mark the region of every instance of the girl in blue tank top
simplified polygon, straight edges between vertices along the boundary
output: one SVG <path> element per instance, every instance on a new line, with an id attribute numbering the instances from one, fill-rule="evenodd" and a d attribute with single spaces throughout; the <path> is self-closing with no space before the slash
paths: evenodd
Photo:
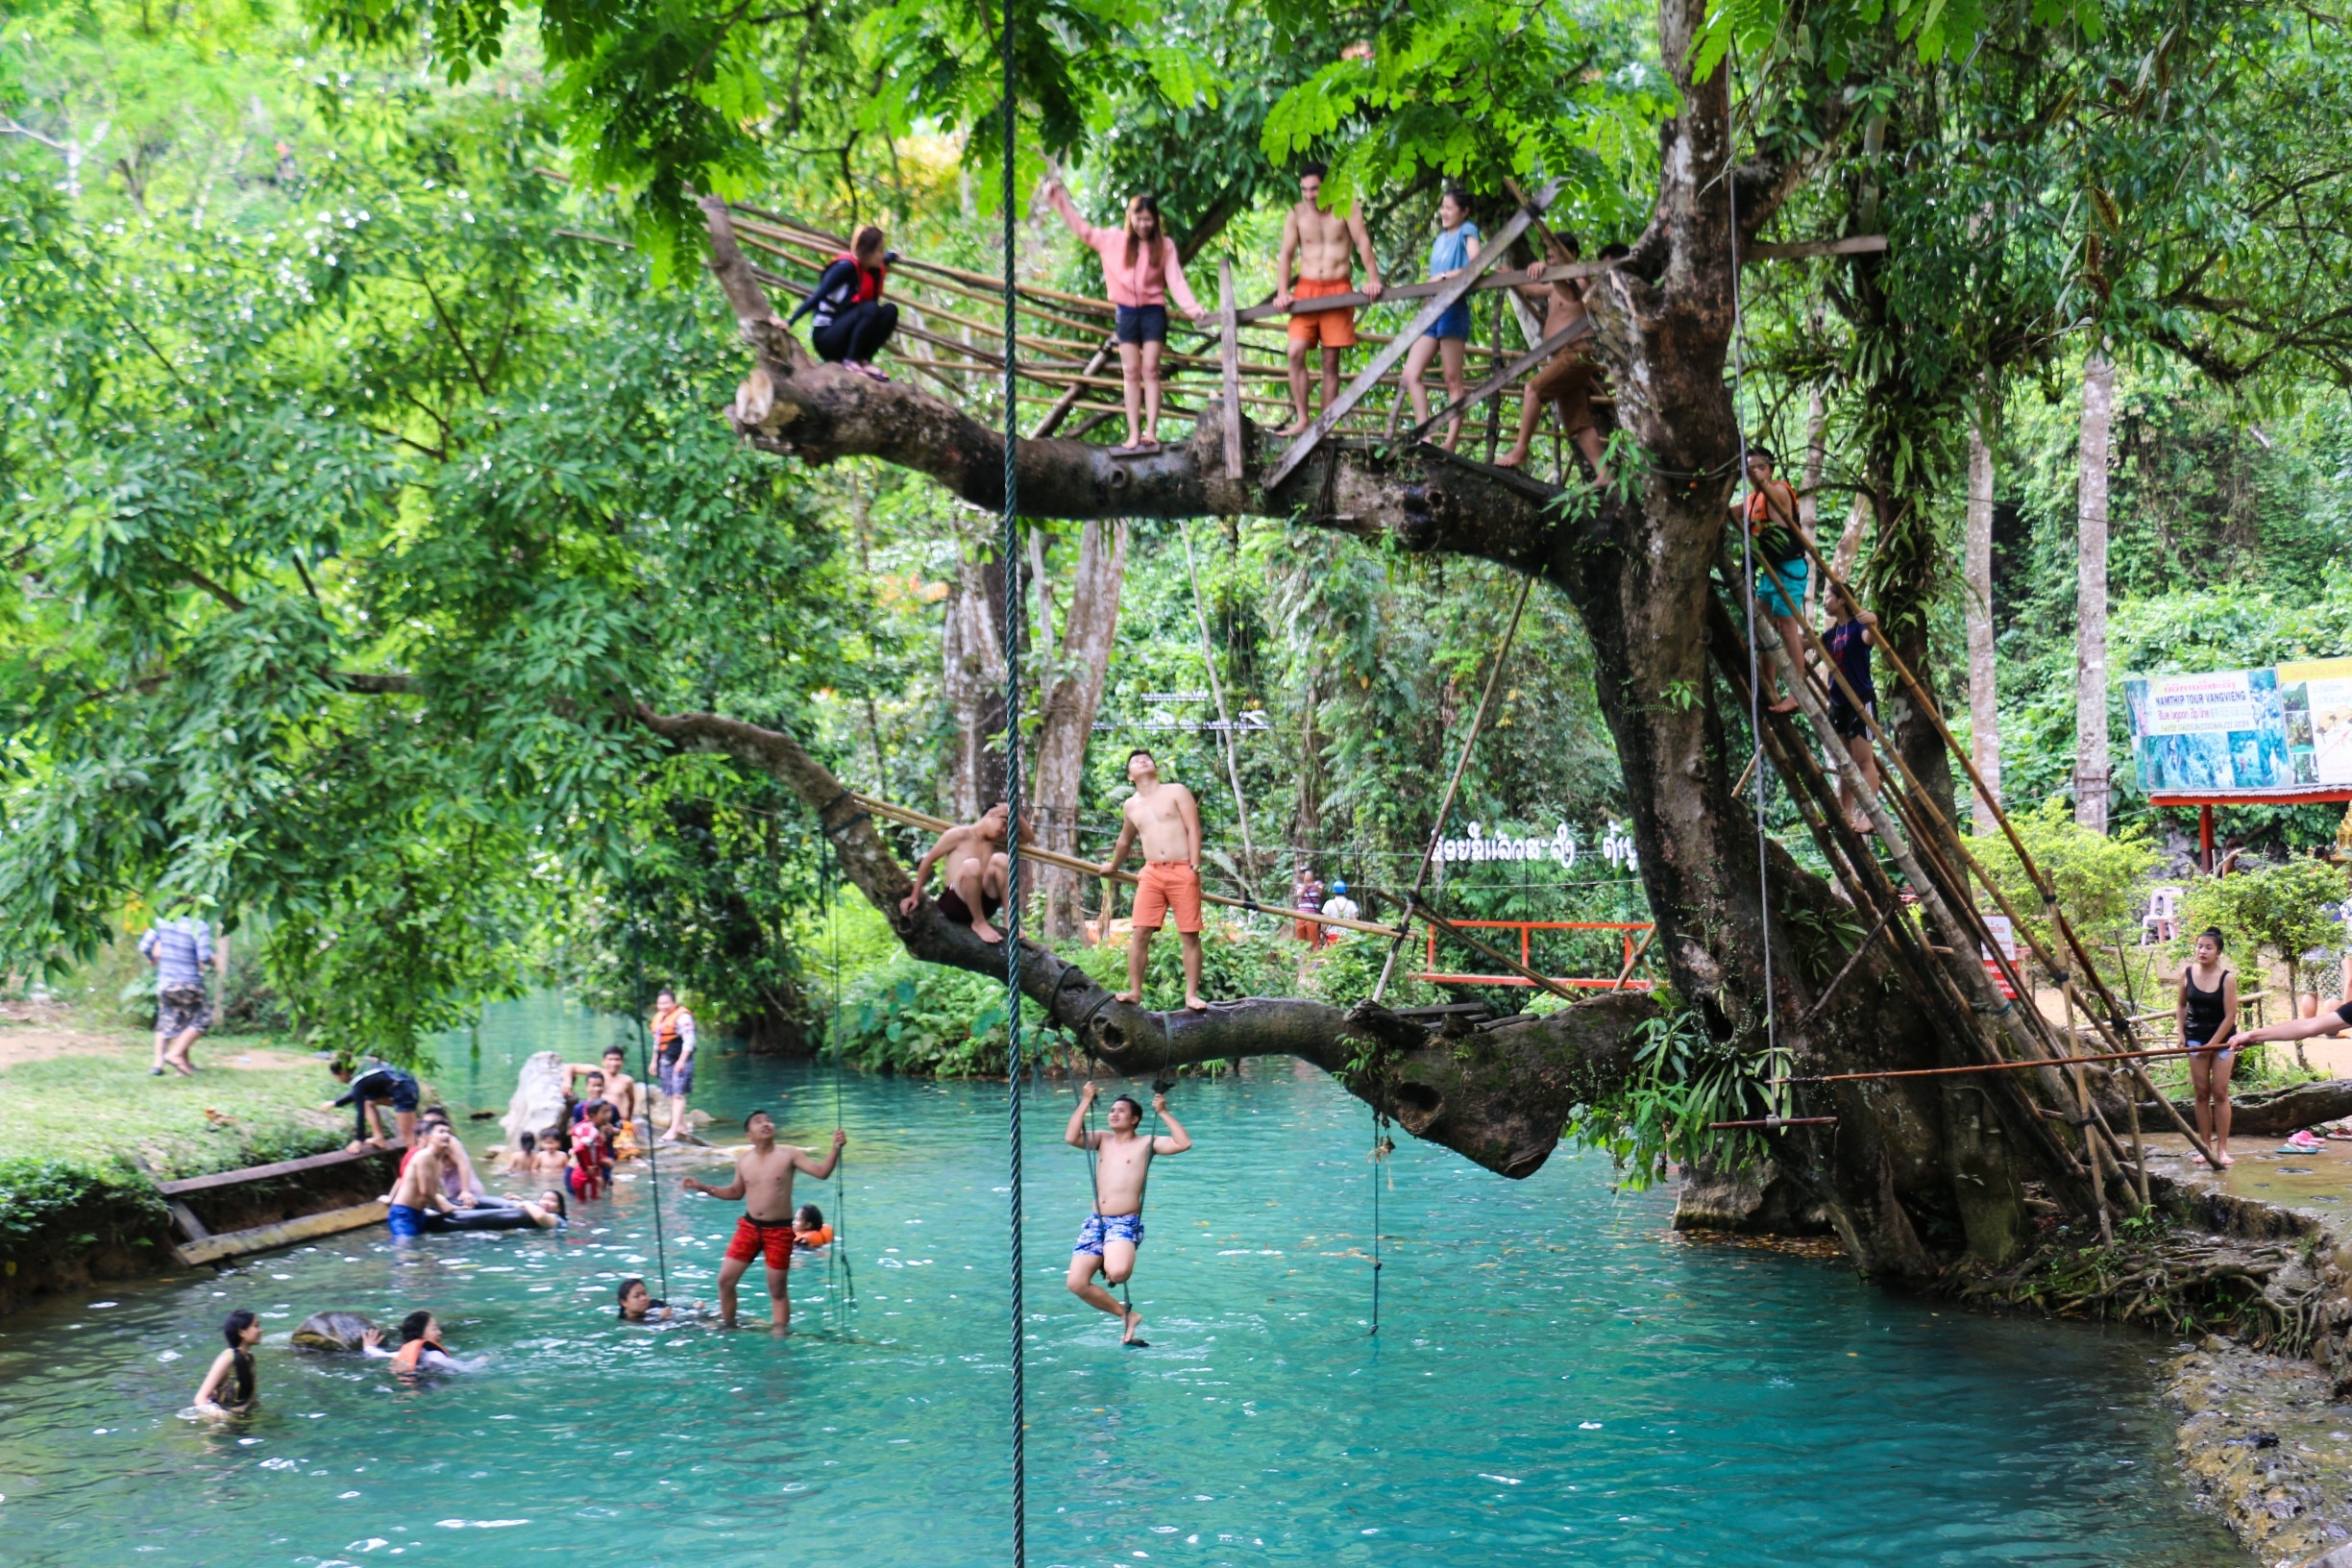
<path id="1" fill-rule="evenodd" d="M 1448 308 L 1409 348 L 1402 376 L 1416 425 L 1429 419 L 1428 394 L 1422 380 L 1432 358 L 1439 358 L 1449 404 L 1459 402 L 1464 394 L 1464 366 L 1471 325 L 1470 306 L 1466 297 Z M 1429 266 L 1432 281 L 1461 270 L 1477 256 L 1483 239 L 1478 228 L 1468 220 L 1468 198 L 1458 186 L 1448 186 L 1438 206 L 1440 229 L 1431 247 Z M 1454 451 L 1461 426 L 1458 417 L 1448 422 L 1443 442 L 1446 451 Z"/>

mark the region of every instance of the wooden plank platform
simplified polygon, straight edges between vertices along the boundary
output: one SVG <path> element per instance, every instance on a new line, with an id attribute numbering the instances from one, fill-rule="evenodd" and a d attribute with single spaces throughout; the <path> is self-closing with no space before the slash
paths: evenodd
<path id="1" fill-rule="evenodd" d="M 384 1222 L 388 1205 L 379 1198 L 366 1203 L 319 1213 L 237 1232 L 207 1236 L 174 1247 L 174 1256 L 181 1265 L 193 1267 Z"/>
<path id="2" fill-rule="evenodd" d="M 158 1188 L 168 1200 L 190 1194 L 343 1165 L 381 1156 L 394 1151 L 369 1148 L 356 1151 L 341 1150 L 257 1166 L 184 1179 L 158 1182 Z"/>

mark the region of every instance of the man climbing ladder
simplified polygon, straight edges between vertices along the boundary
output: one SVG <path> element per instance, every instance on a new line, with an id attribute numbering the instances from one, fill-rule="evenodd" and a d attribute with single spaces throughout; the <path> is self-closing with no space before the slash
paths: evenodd
<path id="1" fill-rule="evenodd" d="M 1066 1142 L 1093 1154 L 1094 1210 L 1082 1226 L 1067 1275 L 1067 1289 L 1082 1301 L 1124 1321 L 1121 1344 L 1139 1346 L 1140 1314 L 1093 1282 L 1098 1273 L 1111 1285 L 1124 1285 L 1132 1274 L 1143 1237 L 1142 1207 L 1150 1160 L 1156 1155 L 1177 1155 L 1191 1148 L 1191 1139 L 1166 1107 L 1164 1093 L 1155 1090 L 1151 1109 L 1167 1123 L 1167 1137 L 1139 1135 L 1143 1109 L 1132 1096 L 1121 1095 L 1111 1104 L 1108 1131 L 1094 1132 L 1087 1124 L 1099 1086 L 1086 1083 L 1066 1133 Z"/>

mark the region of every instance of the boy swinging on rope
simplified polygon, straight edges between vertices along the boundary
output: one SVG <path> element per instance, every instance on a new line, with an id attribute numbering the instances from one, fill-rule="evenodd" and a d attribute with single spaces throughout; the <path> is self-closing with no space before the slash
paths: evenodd
<path id="1" fill-rule="evenodd" d="M 1122 1344 L 1137 1344 L 1142 1318 L 1093 1281 L 1098 1272 L 1109 1285 L 1123 1285 L 1131 1276 L 1143 1237 L 1142 1207 L 1150 1159 L 1156 1155 L 1176 1155 L 1191 1148 L 1189 1137 L 1168 1111 L 1164 1093 L 1154 1092 L 1153 1109 L 1168 1127 L 1167 1137 L 1139 1135 L 1143 1108 L 1131 1096 L 1121 1095 L 1111 1104 L 1108 1131 L 1094 1132 L 1086 1125 L 1099 1087 L 1090 1081 L 1084 1088 L 1066 1133 L 1066 1143 L 1094 1152 L 1094 1211 L 1082 1225 L 1066 1283 L 1070 1292 L 1095 1309 L 1123 1319 Z"/>

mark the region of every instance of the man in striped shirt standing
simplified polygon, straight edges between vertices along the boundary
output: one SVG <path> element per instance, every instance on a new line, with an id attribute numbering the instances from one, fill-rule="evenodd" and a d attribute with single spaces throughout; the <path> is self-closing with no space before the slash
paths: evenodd
<path id="1" fill-rule="evenodd" d="M 226 976 L 228 955 L 225 945 L 216 951 L 207 920 L 185 914 L 156 921 L 141 939 L 138 951 L 157 970 L 158 1008 L 153 1075 L 161 1077 L 167 1066 L 184 1075 L 194 1074 L 190 1053 L 195 1041 L 210 1026 L 212 1017 L 206 993 L 204 968 L 209 964 Z"/>

